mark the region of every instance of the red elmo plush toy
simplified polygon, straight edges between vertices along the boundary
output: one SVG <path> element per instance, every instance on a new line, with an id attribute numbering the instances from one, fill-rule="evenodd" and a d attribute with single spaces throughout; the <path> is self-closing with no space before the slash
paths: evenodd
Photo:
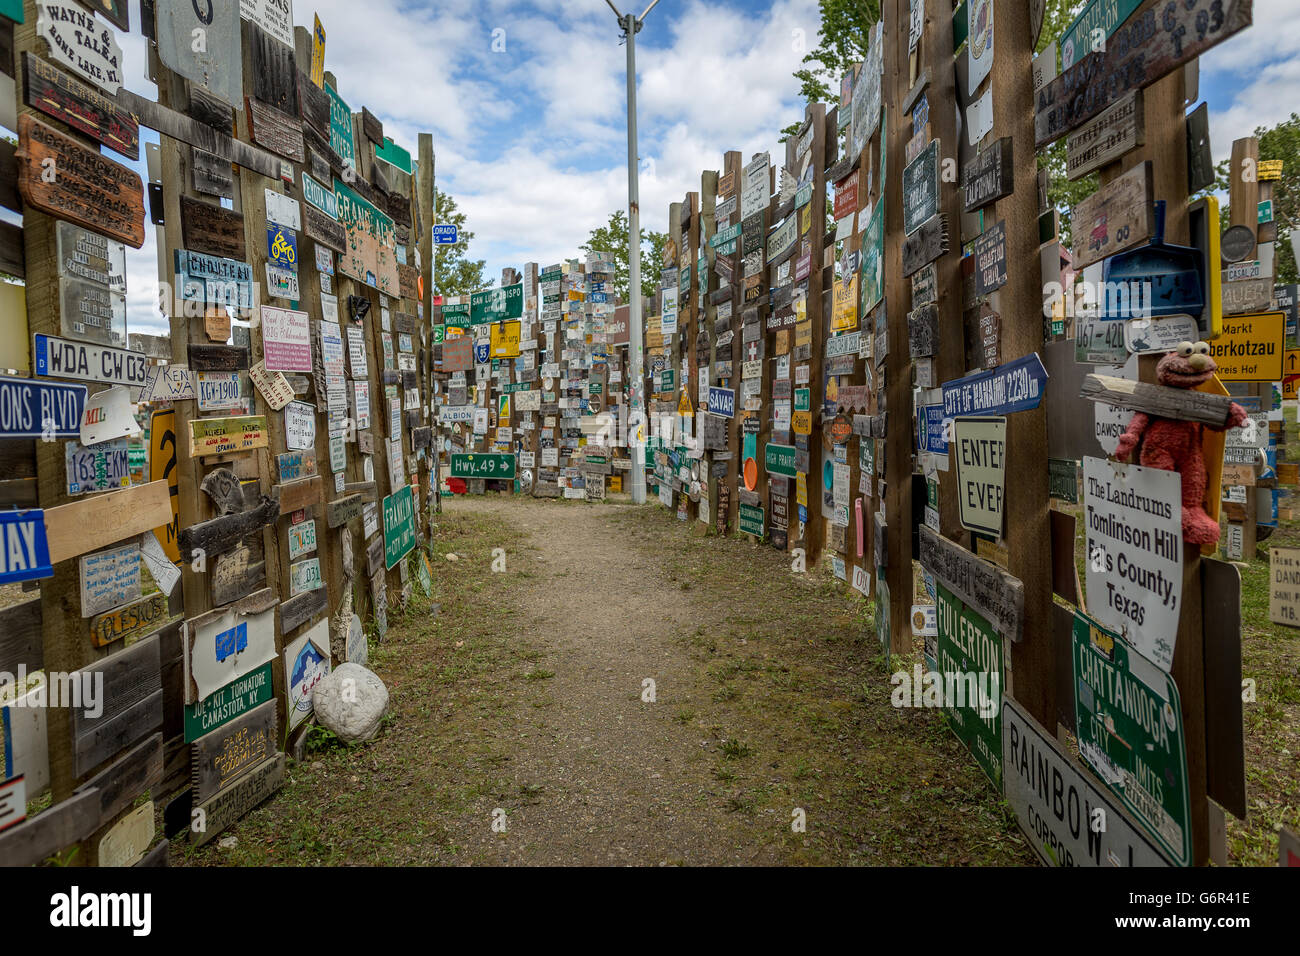
<path id="1" fill-rule="evenodd" d="M 1205 512 L 1204 504 L 1207 482 L 1207 473 L 1202 450 L 1202 431 L 1206 426 L 1198 423 L 1170 419 L 1138 412 L 1133 417 L 1118 442 L 1116 458 L 1126 462 L 1140 444 L 1139 465 L 1178 472 L 1181 476 L 1183 537 L 1186 542 L 1197 545 L 1218 543 L 1221 526 Z M 1166 354 L 1157 365 L 1157 379 L 1160 384 L 1176 388 L 1191 389 L 1209 381 L 1218 369 L 1206 342 L 1182 342 L 1176 350 Z M 1228 422 L 1224 429 L 1241 426 L 1248 419 L 1245 410 L 1235 402 L 1231 404 Z"/>

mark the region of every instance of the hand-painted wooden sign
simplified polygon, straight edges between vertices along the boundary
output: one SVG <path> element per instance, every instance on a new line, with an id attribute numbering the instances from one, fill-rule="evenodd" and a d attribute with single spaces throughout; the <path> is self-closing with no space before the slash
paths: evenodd
<path id="1" fill-rule="evenodd" d="M 128 643 L 157 629 L 169 619 L 167 596 L 161 592 L 155 592 L 118 608 L 95 615 L 90 622 L 91 638 L 96 647 L 105 647 L 117 641 L 129 639 Z"/>
<path id="2" fill-rule="evenodd" d="M 186 248 L 213 256 L 237 260 L 245 260 L 246 252 L 243 214 L 189 197 L 181 196 L 181 212 L 183 239 Z"/>
<path id="3" fill-rule="evenodd" d="M 139 249 L 144 242 L 144 211 L 143 184 L 138 174 L 89 149 L 74 139 L 26 114 L 19 117 L 18 186 L 26 203 L 57 218 L 67 220 L 119 240 Z M 48 177 L 50 163 L 57 176 Z"/>
<path id="4" fill-rule="evenodd" d="M 240 26 L 238 12 L 232 3 L 219 3 L 202 0 L 154 0 L 156 23 L 156 44 L 159 57 L 166 67 L 234 107 L 239 103 L 243 85 Z M 195 43 L 198 36 L 203 38 L 203 43 Z"/>
<path id="5" fill-rule="evenodd" d="M 1251 24 L 1253 0 L 1185 0 L 1174 5 L 1153 3 L 1129 18 L 1109 39 L 1104 50 L 1087 54 L 1036 93 L 1035 146 L 1042 147 L 1081 125 L 1133 90 L 1143 89 Z"/>
<path id="6" fill-rule="evenodd" d="M 232 783 L 247 771 L 277 754 L 277 724 L 275 703 L 271 701 L 246 710 L 226 724 L 194 741 L 192 760 L 192 777 L 195 799 L 203 802 Z"/>
<path id="7" fill-rule="evenodd" d="M 249 310 L 253 304 L 253 275 L 251 266 L 245 262 L 179 249 L 174 252 L 174 271 L 178 293 L 184 301 L 202 302 L 211 305 L 226 305 Z"/>
<path id="8" fill-rule="evenodd" d="M 986 296 L 1000 288 L 1007 282 L 1005 221 L 1000 221 L 987 229 L 976 241 L 974 246 L 975 266 L 975 283 L 977 296 Z"/>
<path id="9" fill-rule="evenodd" d="M 903 221 L 905 234 L 909 236 L 916 231 L 928 220 L 939 213 L 938 189 L 939 179 L 939 140 L 932 140 L 916 159 L 905 167 L 903 173 Z"/>
<path id="10" fill-rule="evenodd" d="M 1144 161 L 1105 185 L 1077 205 L 1073 220 L 1074 244 L 1074 266 L 1078 269 L 1131 247 L 1147 242 L 1155 228 L 1152 192 L 1151 161 Z"/>
<path id="11" fill-rule="evenodd" d="M 1024 595 L 1024 584 L 999 567 L 935 533 L 928 527 L 919 528 L 920 564 L 959 599 L 989 621 L 997 633 L 1016 642 L 1022 638 Z"/>
<path id="12" fill-rule="evenodd" d="M 141 583 L 139 549 L 137 544 L 132 543 L 92 554 L 84 555 L 80 558 L 80 569 L 81 612 L 83 617 L 91 617 L 107 610 L 139 599 L 141 595 Z"/>
<path id="13" fill-rule="evenodd" d="M 230 608 L 211 611 L 188 622 L 184 633 L 185 701 L 191 704 L 201 701 L 233 681 L 274 659 L 276 648 L 275 609 L 278 602 L 270 588 L 256 593 Z"/>
<path id="14" fill-rule="evenodd" d="M 191 442 L 191 454 L 197 457 L 204 457 L 236 453 L 267 447 L 268 442 L 266 416 L 242 416 L 241 417 L 210 419 L 194 419 L 190 420 Z"/>
<path id="15" fill-rule="evenodd" d="M 1067 179 L 1077 179 L 1114 161 L 1145 142 L 1142 91 L 1134 90 L 1113 104 L 1097 116 L 1074 131 L 1067 138 Z"/>
<path id="16" fill-rule="evenodd" d="M 963 205 L 966 212 L 972 212 L 1010 194 L 1014 187 L 1014 171 L 1012 141 L 1010 137 L 1004 137 L 985 149 L 981 150 L 974 160 L 967 164 L 962 173 Z"/>
<path id="17" fill-rule="evenodd" d="M 947 220 L 944 215 L 935 215 L 921 225 L 916 232 L 906 237 L 903 242 L 902 253 L 903 276 L 910 276 L 947 252 L 949 243 Z M 864 275 L 866 268 L 866 261 L 864 257 Z M 885 204 L 879 203 L 878 209 Z"/>
<path id="18" fill-rule="evenodd" d="M 110 98 L 29 52 L 23 52 L 24 102 L 34 108 L 105 145 L 132 160 L 139 160 L 139 123 Z"/>
<path id="19" fill-rule="evenodd" d="M 191 147 L 192 180 L 195 191 L 219 198 L 234 199 L 234 181 L 230 162 L 196 147 Z"/>
<path id="20" fill-rule="evenodd" d="M 48 42 L 51 56 L 60 63 L 111 94 L 116 93 L 122 84 L 122 53 L 113 30 L 102 27 L 91 12 L 67 0 L 42 0 L 38 7 L 37 33 Z"/>
<path id="21" fill-rule="evenodd" d="M 221 833 L 275 793 L 283 786 L 286 762 L 285 754 L 280 753 L 244 774 L 228 787 L 197 806 L 204 824 L 201 829 L 191 831 L 191 843 L 200 846 L 216 838 Z"/>

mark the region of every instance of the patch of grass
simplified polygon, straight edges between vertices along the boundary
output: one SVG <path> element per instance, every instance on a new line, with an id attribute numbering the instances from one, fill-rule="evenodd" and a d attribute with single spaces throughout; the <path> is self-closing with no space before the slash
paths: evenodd
<path id="1" fill-rule="evenodd" d="M 728 759 L 742 759 L 750 756 L 752 752 L 748 745 L 733 738 L 723 741 L 720 749 L 723 755 Z"/>

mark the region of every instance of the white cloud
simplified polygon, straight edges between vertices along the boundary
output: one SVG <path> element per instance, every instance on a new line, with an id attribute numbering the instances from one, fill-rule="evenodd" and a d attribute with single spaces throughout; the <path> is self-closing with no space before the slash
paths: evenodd
<path id="1" fill-rule="evenodd" d="M 1296 14 L 1295 0 L 1255 0 L 1253 7 L 1253 25 L 1230 38 L 1200 58 L 1202 98 L 1209 94 L 1212 152 L 1217 162 L 1229 156 L 1233 141 L 1253 134 L 1256 127 L 1270 127 L 1300 111 L 1296 93 L 1300 88 L 1300 18 Z"/>

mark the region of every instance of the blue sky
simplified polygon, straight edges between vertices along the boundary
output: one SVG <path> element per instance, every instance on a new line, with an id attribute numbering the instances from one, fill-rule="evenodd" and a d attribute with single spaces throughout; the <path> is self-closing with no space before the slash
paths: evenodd
<path id="1" fill-rule="evenodd" d="M 487 276 L 498 277 L 502 268 L 534 260 L 544 265 L 578 253 L 578 246 L 613 210 L 626 208 L 625 52 L 613 14 L 604 0 L 537 0 L 525 4 L 500 0 L 295 0 L 294 22 L 309 27 L 318 12 L 327 34 L 326 66 L 337 75 L 339 92 L 355 111 L 365 105 L 384 122 L 385 132 L 414 153 L 419 131 L 434 134 L 438 187 L 456 197 L 477 236 L 470 253 L 487 261 Z M 816 0 L 660 0 L 637 39 L 642 213 L 647 228 L 664 229 L 669 204 L 699 186 L 701 170 L 719 168 L 725 150 L 777 150 L 778 131 L 803 112 L 793 74 L 806 50 L 816 47 L 820 19 Z M 1255 26 L 1202 57 L 1200 94 L 1210 103 L 1215 159 L 1225 156 L 1232 140 L 1300 109 L 1300 21 L 1294 0 L 1254 0 Z M 162 326 L 153 301 L 153 234 L 143 251 L 130 254 L 129 313 L 133 332 Z M 133 35 L 118 37 L 125 51 L 128 86 L 153 96 L 153 86 L 141 80 L 144 48 L 132 3 Z M 637 0 L 638 15 L 650 0 Z"/>

